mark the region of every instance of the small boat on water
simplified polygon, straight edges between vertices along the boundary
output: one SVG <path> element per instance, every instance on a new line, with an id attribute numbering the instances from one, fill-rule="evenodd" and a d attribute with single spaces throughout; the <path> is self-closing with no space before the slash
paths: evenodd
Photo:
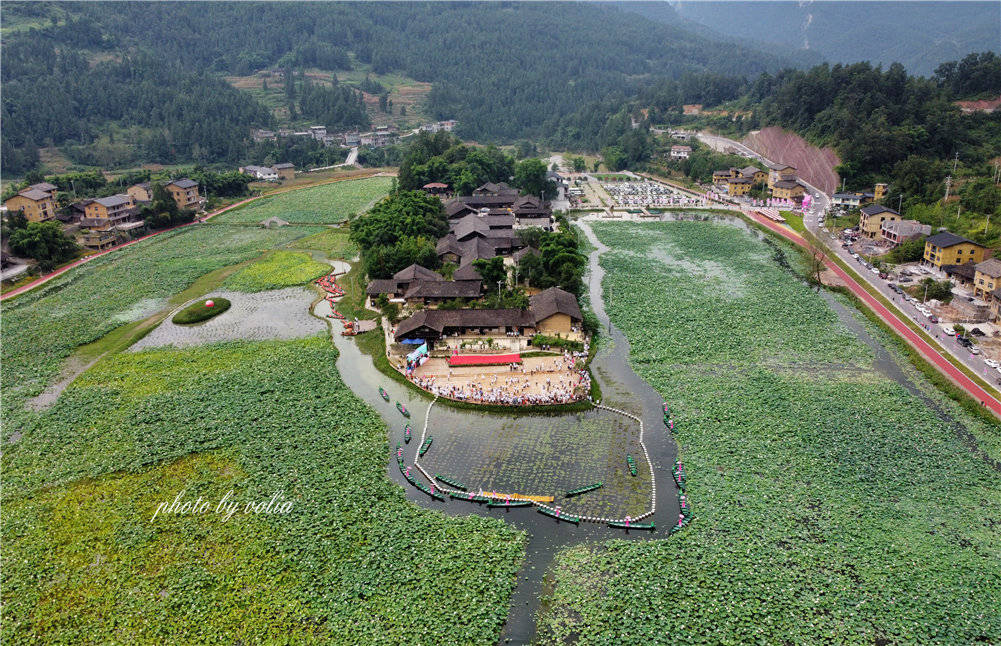
<path id="1" fill-rule="evenodd" d="M 579 495 L 599 488 L 603 486 L 603 482 L 599 482 L 577 488 L 566 492 L 565 497 L 571 497 Z"/>
<path id="2" fill-rule="evenodd" d="M 386 391 L 381 387 L 380 386 L 379 391 L 379 392 L 381 396 L 384 400 L 388 402 L 390 398 L 390 396 L 387 391 Z"/>
<path id="3" fill-rule="evenodd" d="M 528 500 L 522 500 L 511 500 L 506 502 L 500 501 L 495 501 L 487 503 L 487 507 L 524 507 L 533 505 L 532 501 Z"/>
<path id="4" fill-rule="evenodd" d="M 544 507 L 540 507 L 536 510 L 541 513 L 557 520 L 574 524 L 580 524 L 580 517 L 576 516 L 565 514 L 560 511 L 553 511 Z"/>
<path id="5" fill-rule="evenodd" d="M 404 415 L 404 416 L 408 418 L 410 417 L 410 413 L 409 412 L 403 404 L 399 402 L 396 402 L 396 406 L 400 413 Z"/>
<path id="6" fill-rule="evenodd" d="M 631 476 L 637 476 L 637 470 L 636 463 L 632 456 L 627 454 L 627 463 Z"/>
<path id="7" fill-rule="evenodd" d="M 412 438 L 412 429 L 410 425 L 406 424 L 404 428 L 404 439 L 405 443 L 409 443 Z"/>
<path id="8" fill-rule="evenodd" d="M 435 479 L 457 489 L 464 491 L 468 488 L 458 481 L 452 478 L 435 473 Z"/>
<path id="9" fill-rule="evenodd" d="M 655 523 L 644 524 L 638 523 L 629 523 L 616 521 L 608 522 L 608 526 L 614 528 L 630 530 L 634 529 L 637 530 L 642 530 L 655 531 Z"/>
<path id="10" fill-rule="evenodd" d="M 422 445 L 419 450 L 419 455 L 420 457 L 424 456 L 429 449 L 432 443 L 433 438 L 429 435 Z"/>

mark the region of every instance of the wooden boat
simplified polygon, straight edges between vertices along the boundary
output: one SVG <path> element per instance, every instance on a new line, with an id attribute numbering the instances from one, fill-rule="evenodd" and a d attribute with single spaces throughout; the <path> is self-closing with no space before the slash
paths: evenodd
<path id="1" fill-rule="evenodd" d="M 464 492 L 450 492 L 449 496 L 454 499 L 471 502 L 482 504 L 491 502 L 492 499 L 487 497 Z"/>
<path id="2" fill-rule="evenodd" d="M 635 461 L 632 456 L 627 454 L 627 463 L 631 476 L 637 476 L 637 469 Z"/>
<path id="3" fill-rule="evenodd" d="M 408 418 L 410 417 L 410 413 L 409 412 L 403 404 L 399 402 L 396 402 L 396 406 L 400 413 L 404 415 L 404 416 Z"/>
<path id="4" fill-rule="evenodd" d="M 580 524 L 580 519 L 579 517 L 551 510 L 545 507 L 540 507 L 536 510 L 541 513 L 557 520 L 574 524 Z"/>
<path id="5" fill-rule="evenodd" d="M 423 456 L 428 450 L 432 443 L 433 439 L 430 435 L 425 441 L 420 448 L 419 452 L 419 456 Z"/>
<path id="6" fill-rule="evenodd" d="M 380 395 L 384 400 L 388 402 L 390 398 L 390 396 L 387 391 L 386 391 L 381 387 L 380 386 L 379 391 Z"/>
<path id="7" fill-rule="evenodd" d="M 405 443 L 410 443 L 412 436 L 412 430 L 410 425 L 406 424 L 404 428 L 404 439 Z"/>
<path id="8" fill-rule="evenodd" d="M 533 505 L 533 502 L 529 500 L 512 500 L 507 502 L 495 501 L 488 502 L 487 505 L 489 507 L 524 507 Z"/>
<path id="9" fill-rule="evenodd" d="M 655 523 L 644 524 L 638 523 L 630 523 L 613 521 L 608 523 L 608 526 L 614 528 L 630 530 L 634 529 L 637 530 L 642 530 L 655 531 Z"/>
<path id="10" fill-rule="evenodd" d="M 435 473 L 435 479 L 457 489 L 464 491 L 467 489 L 466 486 L 455 480 L 437 473 Z"/>
<path id="11" fill-rule="evenodd" d="M 599 488 L 603 486 L 603 482 L 598 482 L 571 490 L 565 493 L 565 497 L 571 497 L 576 496 Z"/>
<path id="12" fill-rule="evenodd" d="M 413 484 L 419 489 L 436 500 L 443 501 L 445 500 L 445 497 L 441 494 L 437 492 L 430 489 L 422 483 L 418 481 L 414 480 Z"/>

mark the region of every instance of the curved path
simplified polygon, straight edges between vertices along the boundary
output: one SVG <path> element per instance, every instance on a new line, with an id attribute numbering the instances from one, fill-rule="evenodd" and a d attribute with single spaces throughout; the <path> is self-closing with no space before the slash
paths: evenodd
<path id="1" fill-rule="evenodd" d="M 255 201 L 296 190 L 316 187 L 338 182 L 377 176 L 381 172 L 374 172 L 370 174 L 360 174 L 347 177 L 336 178 L 326 181 L 283 189 L 262 195 L 254 196 L 224 207 L 191 222 L 160 230 L 82 258 L 61 267 L 24 285 L 0 295 L 0 301 L 25 293 L 48 282 L 73 268 L 81 265 L 114 251 L 130 246 L 154 236 L 178 229 L 203 223 L 213 217 Z"/>
<path id="2" fill-rule="evenodd" d="M 1001 403 L 992 395 L 986 391 L 972 380 L 873 296 L 851 276 L 825 254 L 823 260 L 825 266 L 839 276 L 853 293 L 876 313 L 913 347 L 957 385 L 987 408 L 996 416 L 1001 417 Z M 810 246 L 804 238 L 785 227 L 753 212 L 746 212 L 747 216 L 798 245 L 806 248 Z"/>

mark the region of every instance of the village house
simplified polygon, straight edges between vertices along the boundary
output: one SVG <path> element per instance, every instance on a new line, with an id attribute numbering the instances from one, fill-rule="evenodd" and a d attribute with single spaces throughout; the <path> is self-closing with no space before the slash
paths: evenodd
<path id="1" fill-rule="evenodd" d="M 974 289 L 974 296 L 986 300 L 990 300 L 992 292 L 1001 286 L 1001 260 L 994 258 L 989 258 L 981 262 L 975 264 Z"/>
<path id="2" fill-rule="evenodd" d="M 411 284 L 417 281 L 445 281 L 444 277 L 436 272 L 416 264 L 413 264 L 396 273 L 389 279 L 375 279 L 370 281 L 366 289 L 366 293 L 371 299 L 384 294 L 391 300 L 396 299 L 402 299 Z M 372 306 L 370 300 L 368 307 Z"/>
<path id="3" fill-rule="evenodd" d="M 422 189 L 426 194 L 437 196 L 448 196 L 450 193 L 448 184 L 437 182 L 431 182 L 423 186 Z"/>
<path id="4" fill-rule="evenodd" d="M 444 280 L 434 281 L 418 280 L 413 282 L 402 296 L 408 308 L 417 308 L 436 305 L 456 299 L 466 300 L 480 298 L 483 288 L 481 280 L 476 279 L 472 280 Z"/>
<path id="5" fill-rule="evenodd" d="M 56 187 L 47 183 L 41 183 L 26 188 L 4 202 L 4 205 L 10 213 L 21 211 L 30 222 L 41 222 L 55 218 L 57 207 L 54 195 Z M 53 187 L 48 189 L 43 187 Z"/>
<path id="6" fill-rule="evenodd" d="M 753 166 L 748 166 L 739 170 L 739 174 L 743 177 L 752 180 L 753 184 L 763 183 L 766 181 L 768 176 L 766 172 Z"/>
<path id="7" fill-rule="evenodd" d="M 831 201 L 832 205 L 852 208 L 856 208 L 873 202 L 882 200 L 886 196 L 887 184 L 883 183 L 875 184 L 874 192 L 839 192 L 832 195 Z"/>
<path id="8" fill-rule="evenodd" d="M 254 165 L 247 165 L 249 166 L 240 167 L 239 172 L 253 177 L 258 180 L 265 181 L 277 181 L 279 176 L 277 171 L 273 168 Z"/>
<path id="9" fill-rule="evenodd" d="M 730 196 L 738 196 L 747 195 L 750 191 L 753 184 L 753 180 L 745 177 L 732 177 L 727 179 L 727 191 Z"/>
<path id="10" fill-rule="evenodd" d="M 979 263 L 990 257 L 991 253 L 989 249 L 977 243 L 947 231 L 942 231 L 926 238 L 922 264 L 939 268 L 945 265 L 959 265 L 969 262 Z"/>
<path id="11" fill-rule="evenodd" d="M 784 199 L 799 202 L 803 198 L 805 191 L 804 187 L 794 179 L 783 179 L 774 183 L 771 187 L 771 195 L 775 198 Z"/>
<path id="12" fill-rule="evenodd" d="M 944 265 L 940 268 L 946 276 L 957 286 L 972 291 L 974 286 L 976 271 L 976 265 L 972 262 L 968 262 L 960 265 Z"/>
<path id="13" fill-rule="evenodd" d="M 135 201 L 130 194 L 117 194 L 111 196 L 87 200 L 84 207 L 84 216 L 79 223 L 82 228 L 78 236 L 78 241 L 87 248 L 100 249 L 112 246 L 116 243 L 120 235 L 143 228 L 146 224 L 137 218 L 138 212 Z"/>
<path id="14" fill-rule="evenodd" d="M 728 180 L 732 178 L 732 173 L 728 170 L 718 170 L 714 171 L 713 170 L 712 181 L 713 184 L 720 187 L 725 186 L 728 182 Z"/>
<path id="15" fill-rule="evenodd" d="M 683 145 L 672 145 L 670 152 L 670 157 L 673 159 L 688 159 L 693 149 L 689 146 Z"/>
<path id="16" fill-rule="evenodd" d="M 896 246 L 904 242 L 924 237 L 930 235 L 932 226 L 923 224 L 915 220 L 891 220 L 882 222 L 880 234 L 883 239 L 891 243 L 892 246 Z"/>
<path id="17" fill-rule="evenodd" d="M 471 309 L 449 310 L 421 310 L 399 324 L 395 332 L 395 340 L 399 343 L 406 341 L 426 342 L 432 349 L 437 343 L 458 349 L 463 342 L 480 341 L 486 337 L 515 351 L 521 351 L 529 346 L 531 337 L 538 333 L 565 338 L 582 339 L 582 315 L 575 296 L 559 288 L 554 287 L 531 297 L 529 307 L 525 309 Z"/>
<path id="18" fill-rule="evenodd" d="M 797 178 L 797 169 L 793 166 L 782 163 L 767 162 L 765 163 L 769 170 L 768 172 L 767 183 L 769 189 L 773 188 L 776 183 L 782 181 L 795 181 Z"/>
<path id="19" fill-rule="evenodd" d="M 198 187 L 198 183 L 193 180 L 185 178 L 181 178 L 167 183 L 165 187 L 172 197 L 177 205 L 179 209 L 190 209 L 197 210 L 203 207 L 205 203 L 205 199 L 199 196 Z"/>
<path id="20" fill-rule="evenodd" d="M 290 180 L 295 178 L 295 168 L 293 163 L 280 163 L 273 166 L 272 168 L 277 175 L 279 179 L 286 180 Z"/>
<path id="21" fill-rule="evenodd" d="M 133 185 L 127 188 L 127 194 L 132 197 L 135 202 L 147 204 L 152 202 L 153 198 L 153 191 L 151 182 L 142 182 Z"/>
<path id="22" fill-rule="evenodd" d="M 863 207 L 860 211 L 859 231 L 862 236 L 872 239 L 880 237 L 884 223 L 894 221 L 900 221 L 901 217 L 899 213 L 892 209 L 875 204 L 871 204 Z"/>

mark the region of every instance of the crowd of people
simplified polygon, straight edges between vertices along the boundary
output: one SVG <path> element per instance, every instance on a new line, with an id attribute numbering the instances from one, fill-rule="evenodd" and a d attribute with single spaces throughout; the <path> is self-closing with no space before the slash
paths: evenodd
<path id="1" fill-rule="evenodd" d="M 429 375 L 412 377 L 412 381 L 421 388 L 436 395 L 450 399 L 475 403 L 519 406 L 524 405 L 546 405 L 571 403 L 588 397 L 591 385 L 589 372 L 585 369 L 577 370 L 578 358 L 572 352 L 553 360 L 551 365 L 536 365 L 527 369 L 516 363 L 507 365 L 508 372 L 517 374 L 495 373 L 477 375 L 470 380 L 466 377 L 454 378 L 451 368 L 446 376 Z"/>

